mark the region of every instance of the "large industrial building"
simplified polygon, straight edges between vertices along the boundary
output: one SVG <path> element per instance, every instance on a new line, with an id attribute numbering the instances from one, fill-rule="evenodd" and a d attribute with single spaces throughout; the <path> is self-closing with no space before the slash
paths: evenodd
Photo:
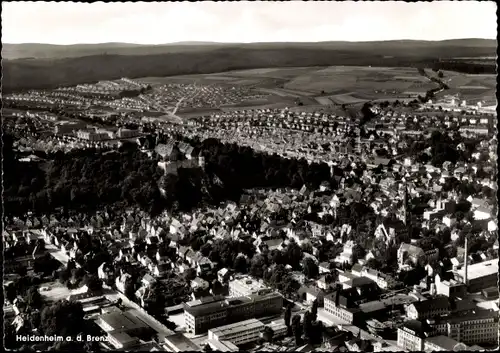
<path id="1" fill-rule="evenodd" d="M 244 297 L 232 298 L 222 299 L 224 298 L 212 298 L 186 303 L 184 309 L 184 315 L 185 321 L 188 331 L 197 335 L 204 333 L 213 328 L 230 324 L 241 321 L 264 316 L 269 316 L 281 313 L 283 306 L 283 297 L 279 294 L 273 293 L 262 295 L 252 295 Z"/>
<path id="2" fill-rule="evenodd" d="M 256 341 L 260 338 L 260 334 L 264 329 L 265 325 L 260 321 L 256 319 L 251 319 L 243 321 L 211 329 L 208 332 L 208 338 L 220 341 L 228 341 L 238 346 L 244 344 Z"/>
<path id="3" fill-rule="evenodd" d="M 498 259 L 494 259 L 492 260 L 486 261 L 470 265 L 466 264 L 460 269 L 454 270 L 453 273 L 456 280 L 466 284 L 469 293 L 476 293 L 487 288 L 497 286 L 498 280 Z M 465 275 L 466 267 L 467 269 L 467 279 Z"/>

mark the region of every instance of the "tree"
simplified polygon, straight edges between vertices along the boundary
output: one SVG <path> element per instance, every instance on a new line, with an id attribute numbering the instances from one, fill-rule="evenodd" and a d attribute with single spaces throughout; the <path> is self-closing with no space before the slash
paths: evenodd
<path id="1" fill-rule="evenodd" d="M 75 336 L 80 333 L 81 329 L 85 325 L 83 307 L 80 302 L 61 300 L 53 304 L 44 308 L 41 315 L 41 324 L 40 328 L 44 335 Z"/>
<path id="2" fill-rule="evenodd" d="M 311 279 L 316 278 L 319 273 L 319 268 L 315 261 L 309 257 L 306 257 L 303 262 L 303 271 L 307 278 Z"/>
<path id="3" fill-rule="evenodd" d="M 41 296 L 38 290 L 38 288 L 34 287 L 30 287 L 27 292 L 25 300 L 26 303 L 30 309 L 37 309 L 37 310 L 41 309 L 43 305 L 43 301 Z"/>
<path id="4" fill-rule="evenodd" d="M 272 328 L 268 326 L 267 325 L 264 329 L 263 334 L 263 339 L 267 342 L 272 342 L 274 334 L 274 332 Z"/>
<path id="5" fill-rule="evenodd" d="M 311 337 L 315 334 L 312 333 L 312 327 L 313 329 L 312 322 L 311 313 L 308 311 L 304 314 L 303 319 L 303 332 L 305 337 L 308 342 L 310 342 Z"/>
<path id="6" fill-rule="evenodd" d="M 203 350 L 205 352 L 212 352 L 213 350 L 211 346 L 209 345 L 211 344 L 206 343 Z"/>
<path id="7" fill-rule="evenodd" d="M 22 266 L 17 267 L 16 272 L 19 276 L 23 277 L 27 275 L 27 268 L 28 267 L 20 265 Z"/>
<path id="8" fill-rule="evenodd" d="M 311 313 L 312 321 L 316 321 L 318 308 L 318 303 L 317 299 L 314 299 L 313 304 L 312 302 Z"/>
<path id="9" fill-rule="evenodd" d="M 17 292 L 15 287 L 13 283 L 11 283 L 5 288 L 5 292 L 6 298 L 11 304 L 14 301 L 17 296 Z"/>
<path id="10" fill-rule="evenodd" d="M 196 274 L 196 270 L 192 268 L 189 268 L 185 271 L 184 275 L 184 279 L 189 282 L 195 279 L 197 275 Z"/>
<path id="11" fill-rule="evenodd" d="M 234 265 L 233 267 L 236 272 L 242 273 L 246 273 L 247 271 L 247 266 L 248 266 L 246 258 L 243 256 L 239 256 L 235 258 Z"/>
<path id="12" fill-rule="evenodd" d="M 288 304 L 285 311 L 284 317 L 285 325 L 287 326 L 288 330 L 288 336 L 291 332 L 291 318 L 292 304 Z"/>
<path id="13" fill-rule="evenodd" d="M 84 280 L 84 283 L 88 288 L 91 292 L 98 292 L 102 290 L 102 281 L 95 275 L 87 275 Z"/>
<path id="14" fill-rule="evenodd" d="M 292 331 L 294 335 L 295 339 L 296 346 L 300 346 L 302 343 L 302 335 L 303 331 L 302 330 L 301 319 L 299 315 L 295 315 L 292 320 Z"/>

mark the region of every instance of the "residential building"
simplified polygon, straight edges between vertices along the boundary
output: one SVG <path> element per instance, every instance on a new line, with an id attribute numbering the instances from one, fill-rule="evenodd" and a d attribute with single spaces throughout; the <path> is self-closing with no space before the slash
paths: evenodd
<path id="1" fill-rule="evenodd" d="M 324 308 L 327 313 L 334 316 L 338 319 L 350 324 L 354 322 L 361 313 L 358 308 L 349 307 L 348 302 L 346 298 L 340 294 L 340 290 L 338 290 L 333 293 L 325 296 L 324 299 Z"/>
<path id="2" fill-rule="evenodd" d="M 409 261 L 413 265 L 422 264 L 425 258 L 425 253 L 420 247 L 410 244 L 402 243 L 399 249 L 397 254 L 398 262 L 399 267 L 401 268 Z"/>
<path id="3" fill-rule="evenodd" d="M 498 336 L 499 332 L 498 323 L 499 316 L 497 311 L 481 310 L 464 315 L 458 315 L 448 320 L 446 330 L 449 337 L 469 345 L 476 344 L 498 344 Z"/>
<path id="4" fill-rule="evenodd" d="M 361 272 L 361 276 L 363 276 L 372 280 L 382 289 L 390 289 L 394 287 L 397 283 L 395 279 L 389 275 L 373 269 L 365 267 L 366 268 L 363 268 Z"/>
<path id="5" fill-rule="evenodd" d="M 420 320 L 442 315 L 447 314 L 450 312 L 449 298 L 445 296 L 437 296 L 437 297 L 430 299 L 412 303 L 406 309 L 406 315 L 409 319 L 414 320 Z"/>
<path id="6" fill-rule="evenodd" d="M 411 320 L 404 323 L 397 331 L 397 345 L 405 350 L 412 351 L 424 351 L 424 344 L 426 336 L 421 322 L 416 320 Z"/>
<path id="7" fill-rule="evenodd" d="M 228 341 L 236 345 L 240 345 L 252 342 L 259 340 L 261 331 L 264 329 L 265 325 L 258 320 L 254 319 L 251 319 L 243 321 L 223 326 L 211 329 L 208 332 L 208 339 L 212 339 L 221 341 L 223 340 Z"/>

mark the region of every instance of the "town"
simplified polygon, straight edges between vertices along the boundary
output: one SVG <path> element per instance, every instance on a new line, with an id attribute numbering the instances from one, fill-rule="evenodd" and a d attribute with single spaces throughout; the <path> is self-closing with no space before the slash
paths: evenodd
<path id="1" fill-rule="evenodd" d="M 70 203 L 85 203 L 85 190 L 70 189 L 68 202 L 56 190 L 36 192 L 44 183 L 36 172 L 31 179 L 18 181 L 17 198 L 6 198 L 7 214 L 4 241 L 7 339 L 14 348 L 23 346 L 15 337 L 26 335 L 88 335 L 99 339 L 84 342 L 87 349 L 236 351 L 240 350 L 297 351 L 365 351 L 487 349 L 496 345 L 498 334 L 498 245 L 495 195 L 496 185 L 496 138 L 493 134 L 495 114 L 476 108 L 443 109 L 448 103 L 385 102 L 366 104 L 357 115 L 337 115 L 323 111 L 301 112 L 299 107 L 226 111 L 175 121 L 142 119 L 140 112 L 155 110 L 138 96 L 111 100 L 115 106 L 140 107 L 139 113 L 108 113 L 87 106 L 107 105 L 107 98 L 87 97 L 89 92 L 111 93 L 118 87 L 70 89 L 6 96 L 5 129 L 12 137 L 12 162 L 24 168 L 42 164 L 47 172 L 78 177 L 60 163 L 91 152 L 124 160 L 136 156 L 155 168 L 162 195 L 168 194 L 172 178 L 182 178 L 188 170 L 211 174 L 224 188 L 237 179 L 240 192 L 230 191 L 233 200 L 194 203 L 192 208 L 174 206 L 194 191 L 186 187 L 172 208 L 161 209 L 155 215 L 131 203 L 123 214 L 120 207 L 97 208 L 93 214 L 78 212 Z M 199 96 L 197 105 L 213 109 L 213 97 Z M 129 85 L 121 89 L 149 89 L 138 81 L 122 79 Z M 64 310 L 74 322 L 69 326 L 60 314 Z M 47 349 L 51 344 L 39 341 L 34 349 Z M 29 202 L 33 211 L 16 214 Z M 83 178 L 90 178 L 87 166 L 83 165 Z M 57 342 L 56 347 L 64 347 L 68 342 Z"/>
<path id="2" fill-rule="evenodd" d="M 8 2 L 2 5 L 2 206 L 4 346 L 9 351 L 103 352 L 108 351 L 222 352 L 370 352 L 498 351 L 499 347 L 498 160 L 496 75 L 497 23 L 492 2 L 268 2 L 50 3 Z"/>

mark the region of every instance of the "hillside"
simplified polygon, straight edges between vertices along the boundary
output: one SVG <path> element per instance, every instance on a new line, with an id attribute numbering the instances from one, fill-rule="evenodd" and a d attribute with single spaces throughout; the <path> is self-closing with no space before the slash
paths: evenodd
<path id="1" fill-rule="evenodd" d="M 233 70 L 275 67 L 294 67 L 346 65 L 365 66 L 430 66 L 433 62 L 453 59 L 457 57 L 483 57 L 496 55 L 496 41 L 468 39 L 464 40 L 439 42 L 411 41 L 357 42 L 289 43 L 214 44 L 178 44 L 153 46 L 118 43 L 60 46 L 37 44 L 4 45 L 2 52 L 4 59 L 15 58 L 17 54 L 18 59 L 3 61 L 3 84 L 4 92 L 32 89 L 37 89 L 116 79 L 125 76 L 133 78 L 143 77 L 214 73 Z M 20 54 L 25 55 L 23 60 L 18 58 Z"/>

